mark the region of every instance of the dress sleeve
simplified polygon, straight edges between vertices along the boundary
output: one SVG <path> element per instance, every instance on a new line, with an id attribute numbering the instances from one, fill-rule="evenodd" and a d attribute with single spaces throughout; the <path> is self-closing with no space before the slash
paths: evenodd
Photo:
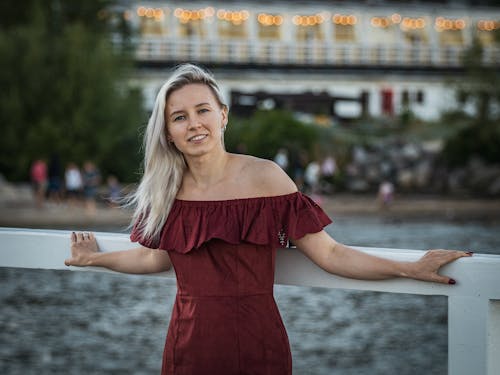
<path id="1" fill-rule="evenodd" d="M 297 192 L 284 202 L 280 202 L 280 208 L 275 211 L 279 214 L 278 221 L 278 225 L 279 229 L 277 237 L 279 247 L 284 247 L 288 245 L 289 240 L 294 240 L 302 238 L 307 234 L 320 232 L 326 226 L 333 222 L 319 205 L 307 195 Z"/>
<path id="2" fill-rule="evenodd" d="M 159 241 L 154 239 L 150 237 L 145 238 L 143 234 L 144 226 L 144 220 L 145 216 L 141 214 L 134 224 L 130 236 L 130 240 L 133 242 L 137 242 L 141 245 L 148 248 L 156 249 L 159 245 Z"/>

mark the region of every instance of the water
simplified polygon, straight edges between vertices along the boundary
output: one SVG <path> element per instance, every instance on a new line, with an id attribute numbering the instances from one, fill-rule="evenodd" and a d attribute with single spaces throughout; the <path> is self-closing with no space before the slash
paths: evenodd
<path id="1" fill-rule="evenodd" d="M 175 285 L 172 281 L 152 277 L 83 272 L 26 270 L 0 268 L 0 374 L 159 374 L 164 341 L 175 293 Z M 282 286 L 276 286 L 275 293 L 291 342 L 295 374 L 402 374 L 447 374 L 447 297 L 409 295 Z M 485 253 L 500 253 L 499 223 L 469 222 L 392 221 L 376 218 L 340 218 L 327 229 L 338 241 L 353 245 L 423 249 L 434 247 L 469 249 Z"/>

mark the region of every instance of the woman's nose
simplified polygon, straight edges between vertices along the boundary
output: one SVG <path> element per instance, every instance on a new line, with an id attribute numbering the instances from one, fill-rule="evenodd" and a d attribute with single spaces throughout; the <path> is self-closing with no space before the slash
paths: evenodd
<path id="1" fill-rule="evenodd" d="M 198 117 L 196 116 L 192 116 L 194 117 L 190 117 L 189 126 L 188 124 L 189 129 L 195 129 L 201 126 L 201 123 Z"/>

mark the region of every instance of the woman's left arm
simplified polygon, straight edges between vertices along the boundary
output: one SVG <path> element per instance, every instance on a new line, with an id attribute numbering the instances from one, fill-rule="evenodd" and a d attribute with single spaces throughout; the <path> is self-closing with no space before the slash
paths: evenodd
<path id="1" fill-rule="evenodd" d="M 438 274 L 439 268 L 459 258 L 471 256 L 471 252 L 444 250 L 431 250 L 418 260 L 414 262 L 401 262 L 378 257 L 353 249 L 336 241 L 323 230 L 317 233 L 308 234 L 299 239 L 293 240 L 294 244 L 309 258 L 320 267 L 330 273 L 349 278 L 367 280 L 379 280 L 400 277 L 449 284 L 454 284 L 455 280 Z"/>

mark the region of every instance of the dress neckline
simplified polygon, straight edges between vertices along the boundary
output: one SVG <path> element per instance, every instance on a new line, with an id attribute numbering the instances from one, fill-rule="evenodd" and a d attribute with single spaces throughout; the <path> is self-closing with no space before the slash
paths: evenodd
<path id="1" fill-rule="evenodd" d="M 301 192 L 297 191 L 296 192 L 285 194 L 273 196 L 244 197 L 240 198 L 235 198 L 223 200 L 188 200 L 175 198 L 175 202 L 184 205 L 214 204 L 223 205 L 227 204 L 248 203 L 264 200 L 274 200 L 287 199 L 292 197 Z"/>

